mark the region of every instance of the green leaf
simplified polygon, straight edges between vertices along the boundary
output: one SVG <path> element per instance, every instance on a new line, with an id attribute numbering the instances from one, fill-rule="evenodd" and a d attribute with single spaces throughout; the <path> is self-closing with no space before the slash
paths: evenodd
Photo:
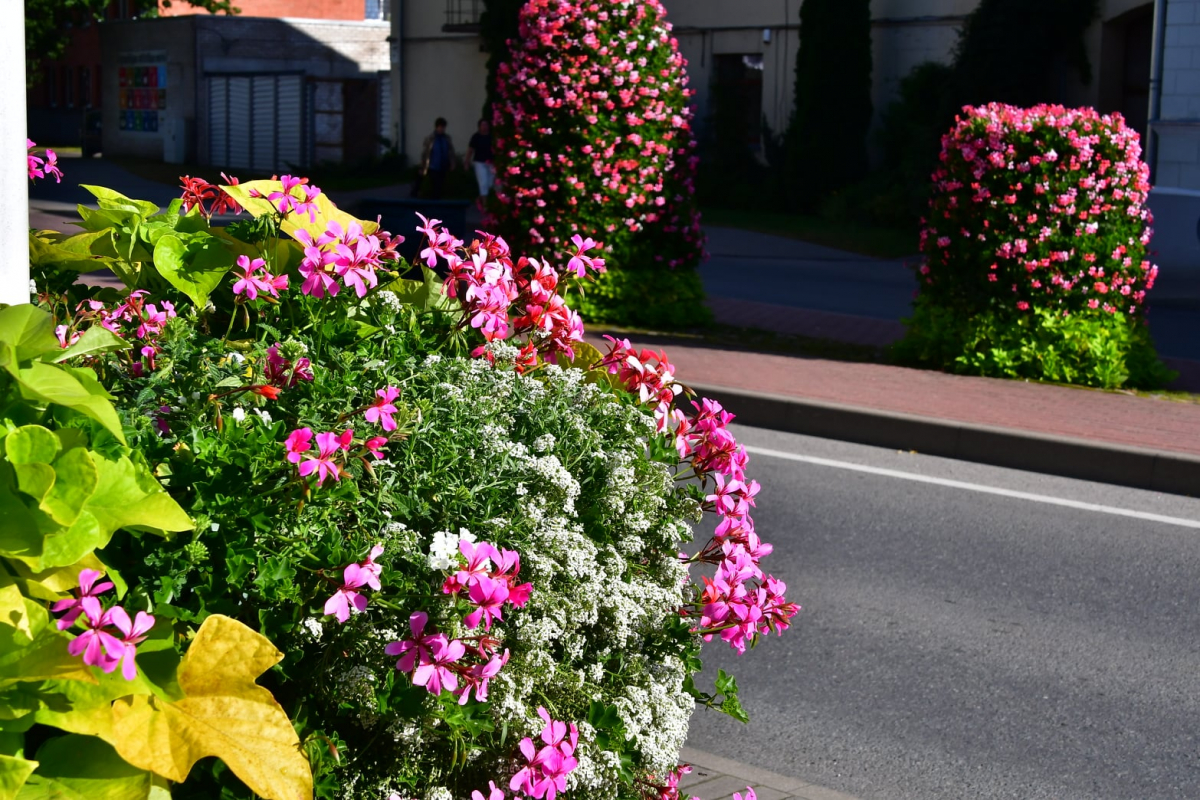
<path id="1" fill-rule="evenodd" d="M 36 567 L 43 570 L 67 566 L 72 564 L 106 545 L 111 538 L 111 532 L 103 530 L 95 516 L 89 513 L 82 513 L 68 526 L 58 523 L 47 514 L 37 514 L 40 529 L 43 534 L 42 553 Z"/>
<path id="2" fill-rule="evenodd" d="M 11 345 L 15 362 L 23 362 L 36 358 L 46 352 L 58 349 L 59 344 L 54 332 L 53 318 L 48 312 L 29 304 L 20 304 L 0 310 L 0 341 Z M 13 372 L 16 365 L 11 364 L 8 371 Z"/>
<path id="3" fill-rule="evenodd" d="M 131 344 L 114 333 L 100 325 L 94 325 L 87 329 L 75 344 L 55 354 L 44 356 L 43 360 L 53 363 L 59 363 L 72 358 L 106 352 L 129 349 Z"/>
<path id="4" fill-rule="evenodd" d="M 143 217 L 149 217 L 159 212 L 159 207 L 147 201 L 135 200 L 108 188 L 91 185 L 81 185 L 81 187 L 97 198 L 97 204 L 102 210 L 123 211 Z"/>
<path id="5" fill-rule="evenodd" d="M 95 515 L 107 535 L 122 527 L 133 527 L 161 531 L 189 531 L 194 526 L 186 513 L 161 487 L 148 471 L 124 457 L 117 460 L 109 460 L 98 454 L 92 454 L 99 473 L 99 482 L 95 492 L 86 505 L 86 510 Z"/>
<path id="6" fill-rule="evenodd" d="M 0 800 L 13 800 L 25 785 L 27 780 L 38 766 L 39 762 L 11 756 L 0 755 Z"/>
<path id="7" fill-rule="evenodd" d="M 124 434 L 120 420 L 106 392 L 90 371 L 33 361 L 28 368 L 21 368 L 15 372 L 23 396 L 27 399 L 57 404 L 72 409 L 99 422 L 121 442 L 125 442 Z"/>
<path id="8" fill-rule="evenodd" d="M 150 796 L 153 774 L 136 768 L 121 759 L 111 745 L 93 736 L 71 734 L 49 739 L 37 751 L 38 768 L 36 776 L 38 783 L 53 791 L 46 794 L 23 792 L 20 800 L 27 798 L 65 798 L 87 800 L 141 800 Z"/>
<path id="9" fill-rule="evenodd" d="M 26 425 L 18 428 L 7 435 L 4 439 L 5 452 L 9 461 L 17 466 L 36 463 L 51 464 L 58 455 L 61 448 L 60 440 L 53 432 L 44 427 L 36 425 Z"/>
<path id="10" fill-rule="evenodd" d="M 154 263 L 162 277 L 190 298 L 199 310 L 207 305 L 208 298 L 224 276 L 234 265 L 235 259 L 219 239 L 205 233 L 163 235 L 154 248 Z"/>
<path id="11" fill-rule="evenodd" d="M 61 446 L 58 438 L 49 429 L 34 425 L 20 427 L 6 436 L 4 442 L 7 459 L 12 464 L 20 491 L 35 498 L 40 502 L 50 491 L 56 480 L 54 468 L 50 465 L 57 456 Z"/>
<path id="12" fill-rule="evenodd" d="M 72 657 L 67 650 L 69 638 L 52 627 L 46 607 L 37 602 L 24 598 L 16 584 L 0 588 L 0 688 L 23 682 L 38 682 L 48 680 L 78 680 L 96 683 L 91 671 L 79 658 Z"/>
<path id="13" fill-rule="evenodd" d="M 31 266 L 41 267 L 61 271 L 85 273 L 109 267 L 114 259 L 110 252 L 115 252 L 112 247 L 112 233 L 109 228 L 86 232 L 58 241 L 44 239 L 31 233 L 29 242 Z"/>
<path id="14" fill-rule="evenodd" d="M 61 525 L 71 525 L 76 521 L 87 503 L 93 497 L 99 482 L 99 472 L 91 454 L 86 448 L 75 448 L 59 456 L 52 466 L 55 473 L 55 479 L 52 490 L 42 499 L 41 508 Z"/>
<path id="15" fill-rule="evenodd" d="M 33 515 L 19 496 L 12 492 L 6 480 L 0 480 L 0 556 L 36 561 L 43 552 L 44 538 Z"/>
<path id="16" fill-rule="evenodd" d="M 444 294 L 443 281 L 435 272 L 427 267 L 422 266 L 423 279 L 419 281 L 406 279 L 395 280 L 383 288 L 396 294 L 402 304 L 413 305 L 420 311 L 439 310 L 454 310 L 457 304 Z"/>

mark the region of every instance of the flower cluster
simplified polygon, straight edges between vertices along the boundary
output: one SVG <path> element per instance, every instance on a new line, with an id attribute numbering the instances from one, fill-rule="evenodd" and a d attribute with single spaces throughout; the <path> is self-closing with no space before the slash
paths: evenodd
<path id="1" fill-rule="evenodd" d="M 705 578 L 701 597 L 683 613 L 699 618 L 696 630 L 708 641 L 716 632 L 740 654 L 761 635 L 786 630 L 800 606 L 785 600 L 786 584 L 760 570 L 759 560 L 772 552 L 773 546 L 760 540 L 750 513 L 761 486 L 755 481 L 746 479 L 745 470 L 750 457 L 728 427 L 735 417 L 714 400 L 693 401 L 694 415 L 670 406 L 680 391 L 674 380 L 673 369 L 665 354 L 636 350 L 628 341 L 608 337 L 611 349 L 602 362 L 643 404 L 653 407 L 659 431 L 671 433 L 680 459 L 690 462 L 693 472 L 707 487 L 710 476 L 714 482 L 710 494 L 706 495 L 706 509 L 717 514 L 721 520 L 708 544 L 688 562 L 715 564 L 717 569 L 714 579 Z"/>
<path id="2" fill-rule="evenodd" d="M 316 487 L 321 487 L 327 478 L 331 478 L 336 482 L 348 474 L 345 468 L 348 458 L 357 457 L 365 461 L 368 455 L 378 460 L 383 458 L 382 448 L 386 445 L 387 439 L 383 437 L 372 437 L 360 442 L 354 439 L 353 430 L 347 429 L 340 434 L 329 432 L 316 434 L 317 452 L 311 452 L 314 433 L 311 428 L 303 427 L 292 431 L 285 441 L 286 461 L 297 465 L 299 477 L 306 478 L 315 473 L 317 477 Z"/>
<path id="3" fill-rule="evenodd" d="M 499 66 L 496 88 L 499 99 L 493 109 L 497 171 L 495 216 L 488 221 L 522 251 L 541 246 L 563 251 L 582 230 L 600 234 L 623 268 L 693 268 L 702 257 L 703 239 L 693 194 L 696 159 L 685 67 L 663 5 L 657 0 L 615 3 L 536 1 L 523 5 L 519 37 L 510 43 L 512 58 Z M 628 303 L 654 302 L 642 292 Z"/>
<path id="4" fill-rule="evenodd" d="M 194 208 L 199 208 L 201 214 L 210 219 L 214 216 L 224 214 L 239 214 L 243 211 L 240 205 L 217 185 L 212 184 L 202 178 L 184 175 L 179 178 L 183 192 L 181 198 L 184 212 L 189 212 Z M 227 184 L 235 186 L 239 184 L 238 178 L 221 173 Z"/>
<path id="5" fill-rule="evenodd" d="M 471 325 L 481 333 L 487 342 L 507 339 L 511 334 L 528 339 L 518 358 L 519 365 L 532 365 L 539 354 L 553 363 L 561 353 L 573 361 L 575 355 L 573 345 L 583 341 L 584 328 L 578 313 L 568 306 L 560 293 L 562 277 L 550 264 L 535 258 L 518 258 L 515 263 L 505 239 L 486 234 L 467 245 L 440 226 L 440 220 L 422 218 L 422 225 L 416 229 L 425 236 L 426 244 L 420 255 L 427 266 L 434 267 L 441 258 L 449 271 L 443 287 L 447 296 L 460 298 Z M 605 271 L 604 259 L 586 255 L 597 244 L 576 236 L 568 270 L 577 278 L 592 277 Z M 488 351 L 482 345 L 474 352 L 482 356 Z"/>
<path id="6" fill-rule="evenodd" d="M 174 304 L 167 299 L 156 303 L 145 302 L 149 294 L 146 290 L 134 290 L 128 294 L 124 301 L 111 308 L 97 300 L 84 300 L 78 304 L 71 322 L 57 325 L 55 331 L 61 347 L 65 349 L 76 343 L 88 327 L 98 325 L 121 337 L 135 342 L 136 347 L 132 355 L 131 370 L 137 377 L 155 369 L 157 356 L 161 351 L 159 339 L 168 320 L 177 316 Z"/>
<path id="7" fill-rule="evenodd" d="M 1150 187 L 1148 166 L 1141 160 L 1139 136 L 1118 114 L 1102 115 L 1090 108 L 1074 109 L 1045 105 L 1026 109 L 999 104 L 966 108 L 942 143 L 941 164 L 935 173 L 929 215 L 919 241 L 926 260 L 919 268 L 922 295 L 941 303 L 1006 306 L 1024 313 L 1040 307 L 1065 315 L 1091 310 L 1112 314 L 1137 315 L 1159 271 L 1148 259 L 1152 217 L 1145 204 Z"/>
<path id="8" fill-rule="evenodd" d="M 85 629 L 68 644 L 68 652 L 73 656 L 81 656 L 85 664 L 101 668 L 106 673 L 111 673 L 120 666 L 124 679 L 131 681 L 137 677 L 136 656 L 137 645 L 143 641 L 155 623 L 155 617 L 140 610 L 132 620 L 127 611 L 119 605 L 104 609 L 98 596 L 114 587 L 111 581 L 100 581 L 102 572 L 85 568 L 79 574 L 79 596 L 57 601 L 50 608 L 55 613 L 65 613 L 56 623 L 59 630 L 68 630 L 78 621 Z"/>
<path id="9" fill-rule="evenodd" d="M 225 229 L 237 244 L 213 285 L 211 306 L 201 299 L 171 324 L 154 376 L 122 386 L 118 396 L 129 437 L 197 522 L 186 542 L 132 542 L 125 579 L 156 587 L 155 612 L 183 620 L 235 606 L 285 653 L 287 669 L 278 675 L 279 701 L 298 725 L 318 785 L 328 796 L 602 798 L 678 793 L 678 759 L 697 703 L 741 716 L 734 685 L 709 696 L 692 682 L 704 640 L 718 635 L 739 651 L 765 633 L 784 629 L 797 608 L 785 600 L 783 585 L 758 567 L 771 550 L 753 530 L 758 484 L 746 476 L 747 455 L 728 428 L 733 416 L 713 402 L 681 403 L 691 396 L 666 356 L 614 340 L 607 358 L 583 341 L 583 323 L 564 298 L 580 281 L 607 276 L 606 251 L 593 238 L 564 234 L 561 249 L 520 255 L 503 238 L 482 232 L 465 242 L 423 217 L 421 262 L 396 264 L 396 281 L 385 287 L 398 240 L 337 210 L 298 178 L 225 188 L 257 220 Z M 81 307 L 89 322 L 156 336 L 167 316 L 135 290 L 119 313 L 101 305 Z M 282 236 L 300 241 L 304 288 L 283 283 Z M 704 510 L 720 517 L 714 539 L 689 558 L 680 556 Z M 246 317 L 245 339 L 217 338 L 230 311 Z M 221 399 L 236 395 L 256 403 L 257 418 L 239 407 L 223 417 Z M 99 354 L 97 375 L 129 377 L 111 366 L 121 355 Z M 688 568 L 699 563 L 715 566 L 715 577 L 693 580 Z M 217 773 L 198 771 L 199 794 L 223 780 Z M 103 638 L 88 658 L 112 657 Z M 84 330 L 71 320 L 62 341 Z M 83 624 L 104 629 L 103 612 Z M 127 640 L 144 635 L 131 620 Z"/>
<path id="10" fill-rule="evenodd" d="M 61 183 L 63 174 L 57 163 L 57 154 L 49 148 L 45 149 L 43 156 L 39 157 L 32 152 L 37 143 L 27 138 L 27 156 L 28 176 L 31 181 L 51 175 L 55 177 L 57 183 Z"/>
<path id="11" fill-rule="evenodd" d="M 282 185 L 281 189 L 269 193 L 266 198 L 277 210 L 281 216 L 286 218 L 290 213 L 299 216 L 308 216 L 310 222 L 315 222 L 319 209 L 317 199 L 322 193 L 319 188 L 309 185 L 309 179 L 284 175 L 279 178 Z"/>
<path id="12" fill-rule="evenodd" d="M 336 296 L 340 290 L 339 277 L 347 288 L 353 288 L 360 299 L 379 284 L 376 272 L 388 255 L 378 236 L 365 234 L 359 223 L 351 223 L 345 228 L 335 220 L 331 220 L 324 232 L 314 239 L 306 229 L 297 230 L 295 236 L 304 248 L 304 258 L 300 266 L 300 272 L 305 278 L 300 290 L 319 299 L 327 295 Z"/>
<path id="13" fill-rule="evenodd" d="M 256 300 L 260 292 L 274 298 L 279 298 L 279 291 L 288 289 L 288 275 L 275 276 L 268 271 L 264 260 L 260 258 L 250 260 L 248 256 L 240 255 L 237 259 L 237 267 L 242 271 L 233 273 L 237 279 L 232 286 L 232 291 L 236 299 L 240 302 L 243 296 L 247 300 Z"/>
<path id="14" fill-rule="evenodd" d="M 579 734 L 576 724 L 553 720 L 545 707 L 538 707 L 538 714 L 545 724 L 539 736 L 544 746 L 538 748 L 530 737 L 523 738 L 518 746 L 527 763 L 511 778 L 509 786 L 511 791 L 520 792 L 522 796 L 541 799 L 552 800 L 567 788 L 567 776 L 579 765 L 574 755 L 578 744 Z"/>

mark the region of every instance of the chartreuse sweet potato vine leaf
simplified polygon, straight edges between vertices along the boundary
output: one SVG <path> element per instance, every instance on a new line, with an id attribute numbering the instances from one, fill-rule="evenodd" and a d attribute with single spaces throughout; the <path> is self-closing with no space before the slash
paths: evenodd
<path id="1" fill-rule="evenodd" d="M 367 235 L 376 232 L 380 226 L 375 222 L 360 220 L 341 210 L 322 192 L 316 199 L 318 211 L 314 222 L 308 216 L 290 212 L 280 225 L 282 231 L 293 237 L 298 230 L 305 229 L 315 238 L 325 231 L 330 221 L 337 221 L 344 229 L 351 223 L 358 223 Z M 255 218 L 277 212 L 276 207 L 267 199 L 272 192 L 282 192 L 282 183 L 278 180 L 259 180 L 221 188 Z"/>
<path id="2" fill-rule="evenodd" d="M 0 587 L 0 692 L 17 683 L 56 680 L 84 681 L 93 684 L 97 682 L 90 669 L 67 652 L 68 639 L 50 630 L 52 625 L 45 605 L 24 597 L 16 585 Z M 49 632 L 55 635 L 42 635 Z"/>
<path id="3" fill-rule="evenodd" d="M 18 795 L 18 800 L 157 800 L 171 797 L 164 780 L 147 771 L 138 769 L 121 760 L 109 744 L 92 736 L 68 735 L 48 739 L 36 752 L 38 769 Z"/>
<path id="4" fill-rule="evenodd" d="M 23 524 L 0 527 L 0 554 L 21 559 L 36 571 L 69 566 L 106 545 L 119 528 L 136 528 L 154 531 L 185 531 L 193 526 L 184 510 L 167 494 L 144 467 L 123 456 L 113 460 L 79 446 L 63 451 L 60 438 L 48 429 L 34 424 L 12 429 L 2 440 L 5 457 L 14 475 L 17 489 L 37 503 L 35 508 L 17 508 L 21 501 L 11 495 L 0 481 L 0 511 L 6 511 L 9 522 L 24 520 Z M 40 541 L 29 540 L 29 532 L 40 533 Z M 13 539 L 13 533 L 27 532 L 24 538 Z"/>
<path id="5" fill-rule="evenodd" d="M 154 264 L 161 276 L 190 299 L 198 308 L 203 309 L 206 305 L 210 294 L 235 264 L 236 258 L 220 239 L 206 232 L 166 234 L 158 239 L 153 252 Z"/>
<path id="6" fill-rule="evenodd" d="M 29 777 L 38 766 L 38 762 L 14 756 L 0 755 L 0 800 L 14 800 Z"/>
<path id="7" fill-rule="evenodd" d="M 178 669 L 178 682 L 185 696 L 172 704 L 157 697 L 137 696 L 121 699 L 113 704 L 113 742 L 119 755 L 134 766 L 178 782 L 185 780 L 195 761 L 211 755 L 221 759 L 252 791 L 268 800 L 310 800 L 313 792 L 312 773 L 292 724 L 270 692 L 254 683 L 257 677 L 280 661 L 283 656 L 266 638 L 237 621 L 219 614 L 206 618 Z"/>

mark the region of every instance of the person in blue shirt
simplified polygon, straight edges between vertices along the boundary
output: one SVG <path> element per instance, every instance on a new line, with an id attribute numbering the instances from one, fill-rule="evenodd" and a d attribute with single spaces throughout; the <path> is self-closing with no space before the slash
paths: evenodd
<path id="1" fill-rule="evenodd" d="M 446 132 L 447 120 L 439 117 L 435 122 L 435 131 L 424 139 L 422 159 L 422 175 L 430 181 L 431 199 L 441 199 L 447 175 L 455 165 L 456 157 L 452 140 Z"/>

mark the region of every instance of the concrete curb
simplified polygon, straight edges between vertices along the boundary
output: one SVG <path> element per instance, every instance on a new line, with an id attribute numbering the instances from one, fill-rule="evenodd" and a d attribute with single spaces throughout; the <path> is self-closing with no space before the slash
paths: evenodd
<path id="1" fill-rule="evenodd" d="M 727 387 L 692 385 L 701 396 L 715 399 L 736 415 L 741 424 L 951 458 L 980 463 L 1187 496 L 1200 496 L 1200 458 L 1190 455 L 947 420 L 764 393 L 753 393 Z"/>
<path id="2" fill-rule="evenodd" d="M 681 762 L 692 766 L 694 771 L 680 782 L 681 797 L 690 797 L 696 792 L 708 800 L 723 800 L 736 792 L 745 796 L 747 786 L 753 787 L 759 800 L 855 800 L 853 796 L 815 785 L 793 777 L 782 775 L 688 747 L 684 747 L 680 757 Z"/>

